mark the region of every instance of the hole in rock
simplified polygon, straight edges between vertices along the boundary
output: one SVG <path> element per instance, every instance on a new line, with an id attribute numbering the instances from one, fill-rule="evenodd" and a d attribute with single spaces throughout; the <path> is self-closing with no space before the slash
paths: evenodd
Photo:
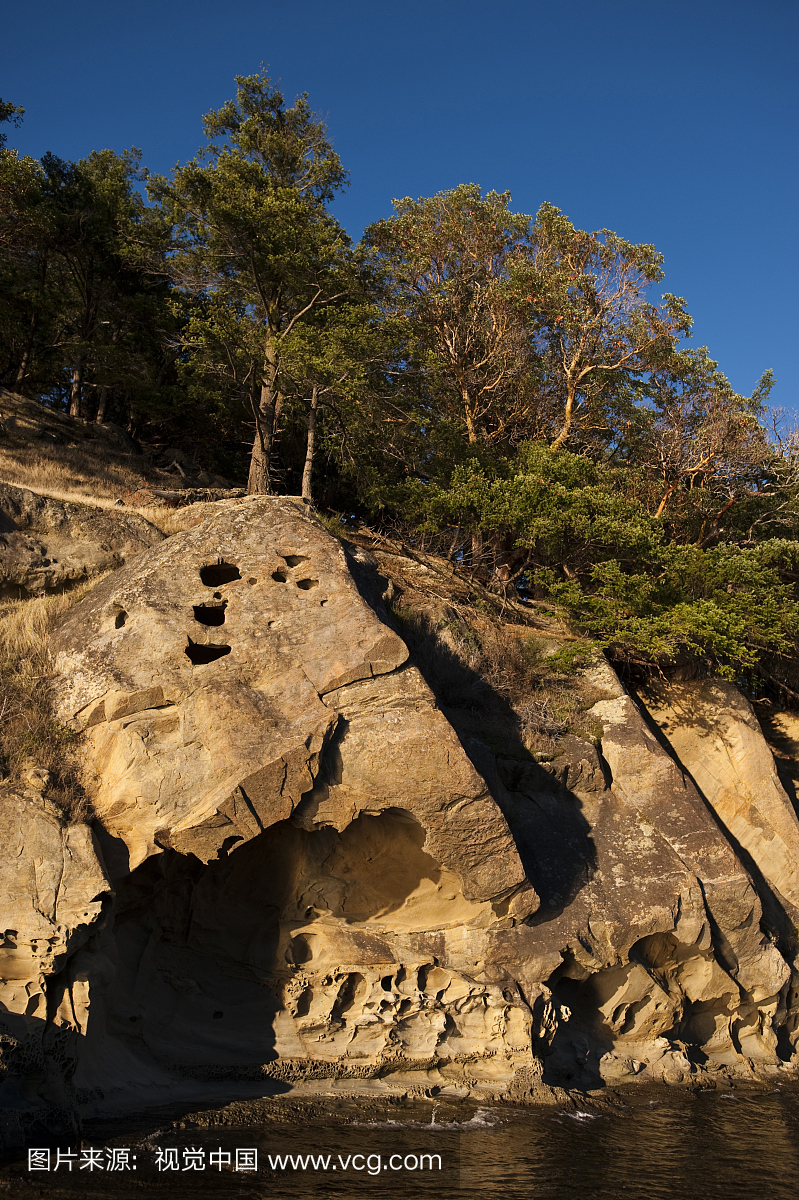
<path id="1" fill-rule="evenodd" d="M 306 987 L 296 1001 L 295 1013 L 297 1017 L 303 1017 L 308 1015 L 313 997 L 313 992 L 310 987 Z"/>
<path id="2" fill-rule="evenodd" d="M 387 975 L 381 979 L 381 986 L 383 990 L 388 991 L 392 991 L 393 979 L 392 975 Z"/>
<path id="3" fill-rule="evenodd" d="M 201 582 L 209 587 L 217 587 L 241 578 L 240 570 L 234 565 L 221 560 L 217 563 L 207 565 L 201 568 L 200 573 Z"/>
<path id="4" fill-rule="evenodd" d="M 297 966 L 311 961 L 313 957 L 313 938 L 300 935 L 296 935 L 292 940 L 291 948 L 293 961 Z"/>
<path id="5" fill-rule="evenodd" d="M 220 645 L 200 644 L 195 643 L 189 638 L 185 652 L 193 665 L 204 665 L 212 662 L 230 653 L 232 647 Z"/>
<path id="6" fill-rule="evenodd" d="M 257 579 L 254 577 L 250 577 L 247 581 L 250 586 L 257 584 Z"/>
<path id="7" fill-rule="evenodd" d="M 277 571 L 273 572 L 271 578 L 275 581 L 279 583 L 286 583 L 287 577 L 285 573 L 279 570 L 275 570 Z"/>
<path id="8" fill-rule="evenodd" d="M 224 1014 L 222 1011 L 218 1010 L 213 1013 L 213 1019 L 217 1020 L 223 1018 Z"/>
<path id="9" fill-rule="evenodd" d="M 429 995 L 440 997 L 451 981 L 451 976 L 447 971 L 436 965 L 429 964 L 422 967 L 418 974 L 418 990 Z"/>
<path id="10" fill-rule="evenodd" d="M 324 599 L 320 601 L 320 607 L 323 607 L 328 604 L 328 599 Z"/>
<path id="11" fill-rule="evenodd" d="M 199 605 L 193 606 L 194 616 L 195 620 L 206 626 L 220 626 L 224 624 L 226 603 L 216 605 Z"/>
<path id="12" fill-rule="evenodd" d="M 294 568 L 304 562 L 308 561 L 308 557 L 301 555 L 281 555 L 289 568 Z"/>
<path id="13" fill-rule="evenodd" d="M 127 618 L 127 613 L 124 611 L 120 611 L 117 615 L 115 621 L 115 628 L 119 629 L 125 625 Z"/>
<path id="14" fill-rule="evenodd" d="M 340 1019 L 353 1008 L 356 1003 L 368 990 L 364 977 L 359 972 L 353 972 L 347 976 L 340 990 L 331 1014 L 334 1019 Z"/>
<path id="15" fill-rule="evenodd" d="M 317 579 L 304 579 L 297 582 L 297 587 L 301 590 L 307 591 L 317 586 L 319 582 Z"/>

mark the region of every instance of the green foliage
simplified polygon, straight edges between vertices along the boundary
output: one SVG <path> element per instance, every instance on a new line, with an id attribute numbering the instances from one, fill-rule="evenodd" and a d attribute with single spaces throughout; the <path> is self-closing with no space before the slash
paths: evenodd
<path id="1" fill-rule="evenodd" d="M 754 676 L 761 668 L 770 675 L 795 655 L 799 630 L 799 602 L 787 577 L 794 574 L 799 560 L 799 543 L 772 540 L 750 549 L 725 544 L 706 550 L 691 546 L 662 546 L 658 572 L 625 572 L 615 559 L 596 564 L 585 582 L 557 580 L 552 572 L 538 572 L 537 579 L 580 627 L 592 635 L 600 645 L 628 658 L 666 664 L 683 655 L 693 657 L 728 679 Z"/>
<path id="2" fill-rule="evenodd" d="M 688 334 L 692 323 L 683 300 L 667 293 L 659 307 L 647 298 L 648 289 L 663 278 L 663 257 L 649 244 L 634 245 L 607 229 L 590 233 L 577 229 L 554 205 L 542 204 L 530 235 L 531 251 L 521 259 L 509 287 L 531 334 L 541 362 L 543 388 L 552 394 L 560 414 L 558 431 L 553 443 L 557 449 L 581 426 L 588 432 L 605 425 L 630 379 L 642 375 L 671 356 L 679 339 Z"/>
<path id="3" fill-rule="evenodd" d="M 9 122 L 18 127 L 21 123 L 25 110 L 21 107 L 0 98 L 0 124 Z M 7 139 L 7 135 L 4 131 L 0 131 L 0 149 L 6 146 Z"/>
<path id="4" fill-rule="evenodd" d="M 149 176 L 137 151 L 97 151 L 78 163 L 18 156 L 0 135 L 0 381 L 91 420 L 122 419 L 133 432 L 154 432 L 243 470 L 249 461 L 249 490 L 298 492 L 334 513 L 370 513 L 432 539 L 459 564 L 482 576 L 503 604 L 514 592 L 560 608 L 581 636 L 547 668 L 568 673 L 590 658 L 589 643 L 644 671 L 680 661 L 799 697 L 799 439 L 774 433 L 767 404 L 773 377 L 766 371 L 751 396 L 737 395 L 706 348 L 681 348 L 692 322 L 680 297 L 652 294 L 663 278 L 663 258 L 652 245 L 631 243 L 610 230 L 582 231 L 549 202 L 534 217 L 512 212 L 510 195 L 465 184 L 429 197 L 398 199 L 393 216 L 371 225 L 355 251 L 328 207 L 348 176 L 304 94 L 291 105 L 263 71 L 236 79 L 236 96 L 204 117 L 205 146 L 169 179 Z M 19 125 L 22 109 L 0 100 L 0 125 Z"/>
<path id="5" fill-rule="evenodd" d="M 514 547 L 517 577 L 564 610 L 573 624 L 617 658 L 633 663 L 666 664 L 688 657 L 729 678 L 767 677 L 774 685 L 789 688 L 799 634 L 799 603 L 794 582 L 799 576 L 799 540 L 769 538 L 751 546 L 723 540 L 712 546 L 677 541 L 661 518 L 651 513 L 635 493 L 641 490 L 641 476 L 629 467 L 615 467 L 535 442 L 521 447 L 514 460 L 490 471 L 474 460 L 455 469 L 450 487 L 410 485 L 408 491 L 419 519 L 430 529 L 454 524 Z"/>
<path id="6" fill-rule="evenodd" d="M 175 395 L 170 392 L 171 355 L 167 343 L 172 324 L 164 265 L 170 232 L 155 212 L 146 206 L 137 188 L 147 174 L 140 166 L 140 151 L 131 150 L 119 155 L 109 150 L 94 152 L 78 163 L 68 163 L 49 153 L 40 162 L 0 150 L 0 279 L 5 300 L 0 308 L 0 378 L 6 386 L 47 398 L 76 416 L 98 420 L 121 419 L 132 426 L 169 411 Z"/>
<path id="7" fill-rule="evenodd" d="M 174 280 L 190 302 L 191 313 L 183 345 L 188 375 L 197 381 L 211 375 L 217 393 L 249 409 L 255 428 L 249 483 L 250 491 L 271 491 L 274 484 L 273 456 L 284 404 L 283 367 L 286 341 L 304 319 L 346 296 L 350 288 L 348 238 L 324 206 L 348 178 L 319 121 L 314 119 L 304 94 L 288 109 L 282 95 L 264 73 L 237 77 L 237 96 L 203 119 L 208 142 L 194 161 L 175 169 L 171 180 L 154 176 L 148 189 L 174 227 L 177 247 L 172 262 Z"/>

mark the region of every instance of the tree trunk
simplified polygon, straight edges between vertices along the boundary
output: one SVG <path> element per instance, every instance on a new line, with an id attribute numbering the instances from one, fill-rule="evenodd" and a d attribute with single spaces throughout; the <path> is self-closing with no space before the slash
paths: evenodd
<path id="1" fill-rule="evenodd" d="M 476 570 L 482 565 L 483 553 L 483 540 L 482 533 L 478 531 L 472 533 L 471 542 L 472 551 L 471 558 L 472 569 Z"/>
<path id="2" fill-rule="evenodd" d="M 565 442 L 569 435 L 573 419 L 574 404 L 576 393 L 576 382 L 569 378 L 567 381 L 567 397 L 564 415 L 564 423 L 558 435 L 552 444 L 551 449 L 556 451 Z"/>
<path id="3" fill-rule="evenodd" d="M 77 360 L 73 368 L 71 386 L 69 410 L 69 415 L 73 417 L 83 418 L 83 404 L 82 391 L 84 362 L 82 354 Z"/>
<path id="4" fill-rule="evenodd" d="M 509 590 L 509 586 L 518 569 L 524 561 L 527 555 L 527 550 L 516 548 L 514 534 L 494 532 L 490 537 L 492 563 L 489 587 L 507 597 Z"/>
<path id="5" fill-rule="evenodd" d="M 654 515 L 655 519 L 659 518 L 663 513 L 676 489 L 677 485 L 667 489 L 667 490 L 663 496 Z"/>
<path id="6" fill-rule="evenodd" d="M 32 347 L 30 341 L 25 350 L 20 365 L 15 378 L 14 385 L 15 390 L 22 384 L 27 374 L 30 360 L 30 356 Z"/>
<path id="7" fill-rule="evenodd" d="M 19 387 L 23 382 L 28 372 L 32 354 L 38 315 L 34 313 L 31 318 L 27 342 L 23 354 L 21 362 L 16 375 L 14 386 Z"/>
<path id="8" fill-rule="evenodd" d="M 470 444 L 475 444 L 478 440 L 477 430 L 474 423 L 474 415 L 469 390 L 462 382 L 460 387 L 464 410 L 464 414 L 467 430 L 468 440 Z"/>
<path id="9" fill-rule="evenodd" d="M 100 424 L 104 423 L 109 389 L 107 384 L 103 384 L 100 389 L 99 393 L 97 410 L 95 418 L 95 423 Z"/>
<path id="10" fill-rule="evenodd" d="M 316 429 L 316 421 L 318 402 L 318 387 L 313 387 L 308 418 L 307 446 L 302 481 L 302 497 L 311 502 L 312 496 L 312 475 L 315 451 Z"/>
<path id="11" fill-rule="evenodd" d="M 95 423 L 100 424 L 104 423 L 107 406 L 109 390 L 109 385 L 104 383 L 101 387 L 99 393 L 97 411 L 95 417 Z M 120 331 L 118 326 L 113 329 L 111 340 L 112 347 L 117 345 Z"/>
<path id="12" fill-rule="evenodd" d="M 257 405 L 253 404 L 256 428 L 251 458 L 247 488 L 247 494 L 272 494 L 271 462 L 279 400 L 276 389 L 277 365 L 278 366 L 276 340 L 270 334 L 266 344 L 260 395 Z"/>

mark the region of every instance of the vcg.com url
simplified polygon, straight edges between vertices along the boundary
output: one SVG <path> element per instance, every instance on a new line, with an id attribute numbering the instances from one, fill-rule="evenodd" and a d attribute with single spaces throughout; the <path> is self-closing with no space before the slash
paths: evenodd
<path id="1" fill-rule="evenodd" d="M 267 1154 L 268 1165 L 272 1170 L 317 1171 L 365 1171 L 371 1175 L 377 1175 L 384 1171 L 439 1171 L 443 1170 L 441 1154 L 423 1153 L 396 1153 L 389 1156 L 376 1153 L 366 1155 L 357 1153 L 349 1155 L 279 1155 Z"/>

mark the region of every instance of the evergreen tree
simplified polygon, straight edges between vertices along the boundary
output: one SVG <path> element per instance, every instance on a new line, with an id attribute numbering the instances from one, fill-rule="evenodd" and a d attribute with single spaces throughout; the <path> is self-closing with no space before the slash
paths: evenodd
<path id="1" fill-rule="evenodd" d="M 193 162 L 175 169 L 172 180 L 154 179 L 149 188 L 175 226 L 178 247 L 172 264 L 177 285 L 199 302 L 193 313 L 186 352 L 190 359 L 198 348 L 209 363 L 214 345 L 225 349 L 229 379 L 250 403 L 255 429 L 248 483 L 249 492 L 270 492 L 274 483 L 273 452 L 284 400 L 280 373 L 286 340 L 309 315 L 343 298 L 349 286 L 348 238 L 324 207 L 346 182 L 346 173 L 327 139 L 323 124 L 312 117 L 305 94 L 287 109 L 282 95 L 264 73 L 237 78 L 237 96 L 203 118 L 208 143 Z"/>

